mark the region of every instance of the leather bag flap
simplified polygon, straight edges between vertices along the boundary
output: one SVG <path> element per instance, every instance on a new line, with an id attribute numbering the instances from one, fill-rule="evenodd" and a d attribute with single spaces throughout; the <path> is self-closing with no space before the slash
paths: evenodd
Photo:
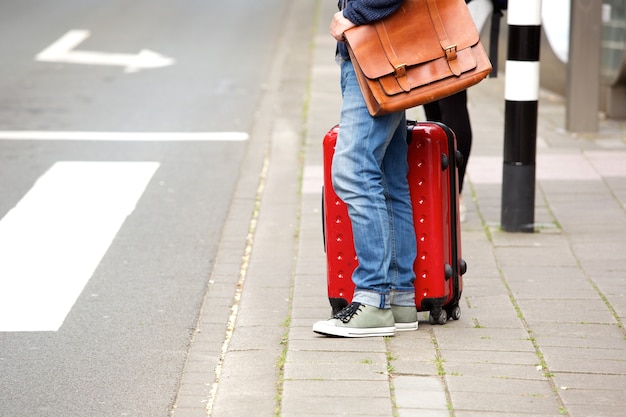
<path id="1" fill-rule="evenodd" d="M 411 67 L 443 58 L 449 63 L 451 76 L 473 69 L 477 63 L 472 59 L 468 59 L 467 53 L 461 54 L 466 56 L 461 60 L 456 59 L 458 52 L 474 46 L 479 42 L 479 35 L 464 0 L 434 0 L 439 15 L 431 16 L 428 1 L 433 2 L 433 0 L 404 0 L 402 6 L 390 16 L 375 24 L 357 26 L 345 32 L 345 36 L 351 50 L 366 77 L 374 79 L 397 73 L 398 64 Z M 443 45 L 441 33 L 437 33 L 436 24 L 440 24 L 439 31 L 444 30 L 447 45 Z M 445 51 L 444 46 L 450 46 L 449 50 Z M 441 18 L 439 22 L 432 20 Z"/>

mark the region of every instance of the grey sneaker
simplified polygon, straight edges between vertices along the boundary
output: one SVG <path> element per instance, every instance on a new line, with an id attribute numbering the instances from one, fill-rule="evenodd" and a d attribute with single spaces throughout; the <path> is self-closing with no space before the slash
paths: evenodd
<path id="1" fill-rule="evenodd" d="M 396 331 L 410 331 L 418 329 L 418 323 L 417 310 L 415 306 L 404 306 L 392 305 L 391 310 L 394 318 L 395 326 Z"/>
<path id="2" fill-rule="evenodd" d="M 347 306 L 328 320 L 316 322 L 313 326 L 313 331 L 317 333 L 330 336 L 351 337 L 392 336 L 395 334 L 394 318 L 391 309 L 381 309 L 356 302 L 353 302 Z"/>

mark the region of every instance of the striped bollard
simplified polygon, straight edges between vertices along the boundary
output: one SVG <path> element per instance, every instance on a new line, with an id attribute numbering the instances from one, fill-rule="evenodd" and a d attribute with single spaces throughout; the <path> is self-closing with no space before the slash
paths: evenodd
<path id="1" fill-rule="evenodd" d="M 508 0 L 507 21 L 509 26 L 505 84 L 505 121 L 501 221 L 501 228 L 508 232 L 534 232 L 535 179 L 539 81 L 539 63 L 541 32 L 541 0 Z"/>

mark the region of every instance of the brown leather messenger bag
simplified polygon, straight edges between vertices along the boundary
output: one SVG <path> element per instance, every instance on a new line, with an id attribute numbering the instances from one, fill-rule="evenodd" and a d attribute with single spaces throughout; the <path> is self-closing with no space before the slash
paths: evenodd
<path id="1" fill-rule="evenodd" d="M 446 97 L 476 84 L 489 75 L 493 68 L 480 40 L 478 32 L 464 0 L 404 0 L 401 7 L 385 19 L 366 25 L 357 26 L 346 31 L 345 36 L 348 48 L 367 107 L 372 117 L 410 108 Z"/>

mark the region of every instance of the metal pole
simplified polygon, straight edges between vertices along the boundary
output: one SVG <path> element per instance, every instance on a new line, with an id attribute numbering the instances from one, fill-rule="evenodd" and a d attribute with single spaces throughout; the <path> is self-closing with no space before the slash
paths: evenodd
<path id="1" fill-rule="evenodd" d="M 573 132 L 597 132 L 599 126 L 598 115 L 600 91 L 600 74 L 602 23 L 602 2 L 594 0 L 571 0 L 571 10 L 568 72 L 567 73 L 566 130 Z"/>
<path id="2" fill-rule="evenodd" d="M 536 149 L 539 85 L 539 62 L 541 35 L 541 0 L 509 0 L 507 14 L 509 28 L 505 83 L 505 120 L 501 223 L 502 229 L 509 232 L 534 232 Z"/>

